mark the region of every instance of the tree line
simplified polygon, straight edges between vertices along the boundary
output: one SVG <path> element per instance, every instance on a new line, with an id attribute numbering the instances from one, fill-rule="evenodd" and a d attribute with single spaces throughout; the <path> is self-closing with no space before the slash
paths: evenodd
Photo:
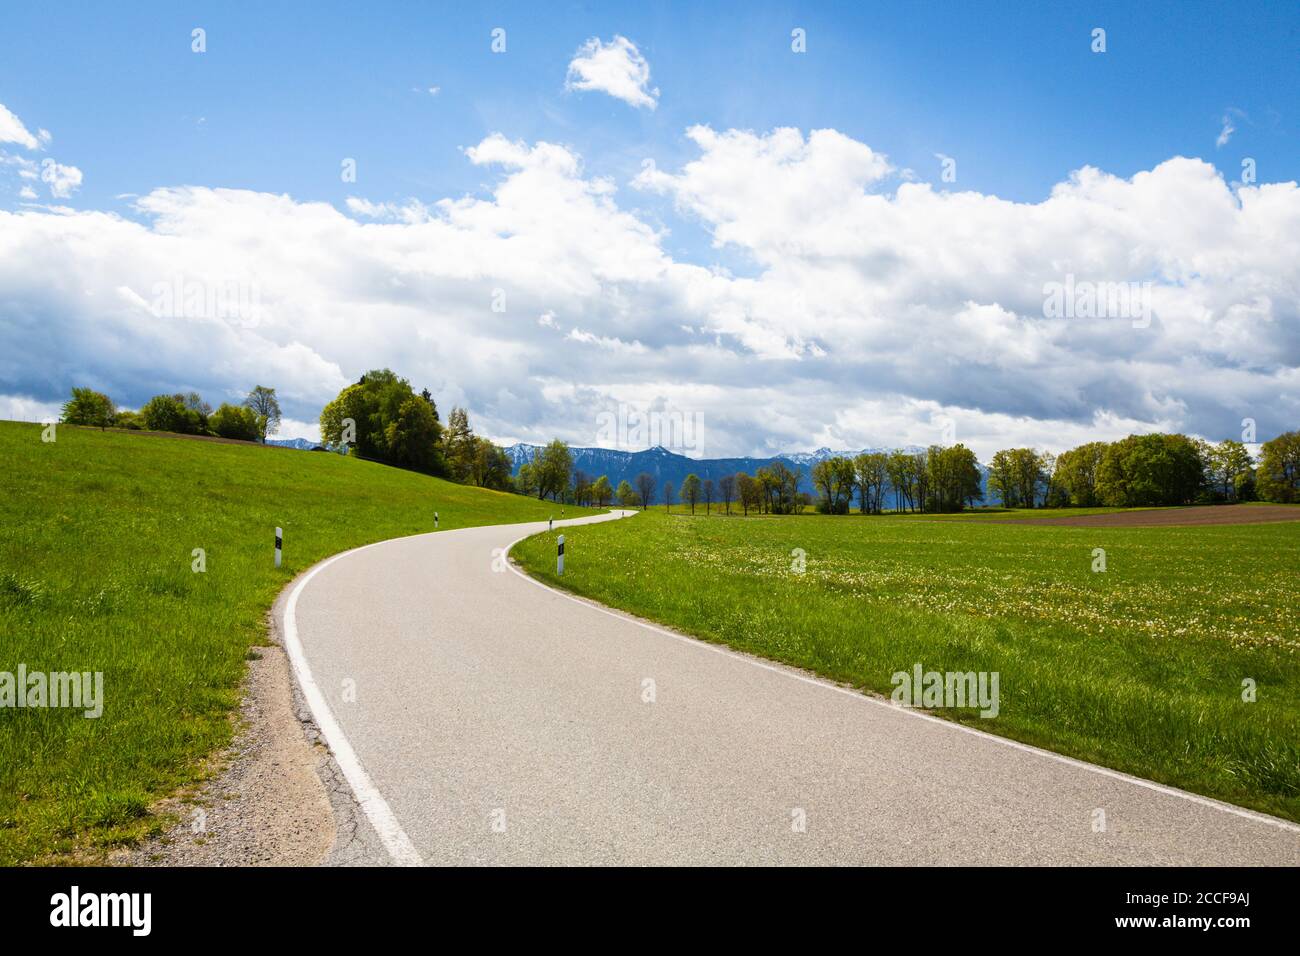
<path id="1" fill-rule="evenodd" d="M 614 488 L 607 475 L 593 476 L 573 467 L 572 452 L 559 438 L 545 446 L 513 476 L 506 451 L 472 431 L 466 409 L 454 407 L 444 427 L 429 389 L 416 393 L 408 381 L 386 368 L 368 372 L 321 409 L 321 440 L 332 450 L 417 470 L 454 481 L 584 506 L 667 507 L 678 501 L 709 514 L 716 504 L 726 513 L 793 514 L 813 505 L 822 514 L 848 514 L 856 506 L 862 513 L 959 511 L 984 500 L 976 454 L 961 444 L 826 458 L 811 467 L 809 491 L 801 487 L 803 474 L 779 459 L 755 471 L 702 480 L 692 472 L 677 487 L 644 472 Z M 1139 507 L 1260 500 L 1300 504 L 1300 431 L 1290 431 L 1262 444 L 1257 461 L 1242 442 L 1228 440 L 1213 444 L 1181 434 L 1132 435 L 1114 442 L 1089 442 L 1055 456 L 1029 448 L 1006 448 L 995 453 L 988 466 L 987 493 L 1009 508 L 1064 507 Z M 275 389 L 257 385 L 239 405 L 223 403 L 215 411 L 196 392 L 155 395 L 137 411 L 119 410 L 108 396 L 89 388 L 76 388 L 61 410 L 63 423 L 109 428 L 142 429 L 265 442 L 282 421 Z"/>
<path id="2" fill-rule="evenodd" d="M 811 471 L 812 480 L 819 492 L 818 511 L 830 514 L 849 514 L 856 493 L 860 511 L 865 514 L 882 514 L 889 496 L 895 511 L 952 512 L 971 506 L 983 498 L 979 465 L 975 453 L 960 443 L 951 447 L 935 446 L 920 451 L 867 452 L 853 457 L 839 456 L 826 459 L 814 465 Z"/>
<path id="3" fill-rule="evenodd" d="M 1003 449 L 994 455 L 988 467 L 987 492 L 1008 508 L 1131 507 L 1221 503 L 1255 500 L 1300 504 L 1300 431 L 1293 430 L 1262 444 L 1257 462 L 1243 443 L 1231 439 L 1214 444 L 1179 434 L 1132 435 L 1115 442 L 1090 442 L 1055 456 L 1028 448 Z M 659 502 L 669 508 L 678 493 L 693 515 L 702 504 L 707 515 L 716 503 L 728 515 L 734 503 L 745 514 L 793 514 L 813 504 L 823 514 L 847 514 L 856 507 L 864 514 L 881 514 L 888 508 L 898 512 L 955 512 L 984 501 L 979 463 L 973 451 L 959 444 L 914 451 L 869 452 L 854 456 L 835 456 L 816 463 L 809 472 L 814 495 L 800 489 L 802 474 L 778 460 L 752 474 L 742 472 L 713 480 L 688 474 L 678 489 L 643 472 L 633 485 L 622 481 L 613 496 L 622 506 L 644 508 Z"/>
<path id="4" fill-rule="evenodd" d="M 1263 444 L 1257 463 L 1243 442 L 1228 439 L 1215 444 L 1180 434 L 1131 435 L 1115 442 L 1090 442 L 1054 456 L 1027 448 L 1008 449 L 997 452 L 990 461 L 988 487 L 1008 507 L 1133 507 L 1202 504 L 1260 500 L 1288 503 L 1300 501 L 1300 432 L 1287 432 Z"/>
<path id="5" fill-rule="evenodd" d="M 747 514 L 796 514 L 814 505 L 823 514 L 849 514 L 856 498 L 863 513 L 882 513 L 888 488 L 893 493 L 895 509 L 954 511 L 982 499 L 979 466 L 973 453 L 962 444 L 948 448 L 936 446 L 921 452 L 867 453 L 854 457 L 836 456 L 816 463 L 811 470 L 811 491 L 801 487 L 805 475 L 778 459 L 752 473 L 742 472 L 703 480 L 693 472 L 685 477 L 679 489 L 667 480 L 661 484 L 652 474 L 640 473 L 633 484 L 623 481 L 613 495 L 622 506 L 646 508 L 659 502 L 668 508 L 678 499 L 694 513 L 702 506 L 708 515 L 716 504 L 723 513 L 731 514 L 733 505 Z"/>
<path id="6" fill-rule="evenodd" d="M 256 385 L 241 404 L 222 403 L 215 411 L 197 392 L 155 395 L 137 411 L 118 408 L 107 395 L 90 388 L 74 387 L 69 401 L 62 406 L 60 422 L 67 424 L 134 430 L 145 430 L 265 442 L 268 435 L 276 431 L 281 421 L 281 412 L 274 388 Z"/>

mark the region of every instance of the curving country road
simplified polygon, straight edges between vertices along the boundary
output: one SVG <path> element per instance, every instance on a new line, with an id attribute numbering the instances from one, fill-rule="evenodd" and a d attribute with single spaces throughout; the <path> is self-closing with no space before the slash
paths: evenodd
<path id="1" fill-rule="evenodd" d="M 781 667 L 668 632 L 544 587 L 506 564 L 500 551 L 545 523 L 448 531 L 388 541 L 334 557 L 301 576 L 277 605 L 277 615 L 300 686 L 356 799 L 355 828 L 343 828 L 329 862 L 340 864 L 1125 864 L 1300 865 L 1300 827 L 993 737 L 888 704 Z"/>

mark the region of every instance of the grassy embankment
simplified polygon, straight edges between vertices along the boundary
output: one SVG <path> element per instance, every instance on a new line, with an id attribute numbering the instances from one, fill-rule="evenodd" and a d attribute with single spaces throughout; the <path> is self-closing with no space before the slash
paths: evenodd
<path id="1" fill-rule="evenodd" d="M 0 708 L 0 866 L 127 841 L 161 825 L 148 809 L 155 800 L 202 775 L 205 758 L 229 741 L 246 659 L 265 638 L 266 613 L 280 590 L 300 571 L 331 554 L 377 540 L 432 530 L 436 508 L 442 529 L 544 519 L 557 509 L 535 500 L 460 485 L 331 454 L 59 427 L 55 443 L 42 443 L 40 426 L 0 421 L 0 520 L 5 530 L 0 542 L 0 671 L 103 671 L 104 715 L 92 720 L 73 710 Z M 273 568 L 274 527 L 284 528 L 284 567 Z M 206 573 L 192 571 L 196 547 L 206 551 Z"/>
<path id="2" fill-rule="evenodd" d="M 1175 528 L 1090 528 L 890 517 L 681 518 L 660 508 L 627 521 L 567 529 L 566 574 L 556 581 L 552 535 L 534 536 L 511 552 L 529 572 L 552 584 L 703 637 L 888 696 L 892 674 L 921 663 L 927 671 L 999 671 L 1002 709 L 995 719 L 980 719 L 974 709 L 936 712 L 989 731 L 1242 805 L 1300 821 L 1300 624 L 1296 616 L 1296 569 L 1300 564 L 1300 523 Z M 1106 549 L 1107 572 L 1092 572 L 1094 548 Z M 1243 702 L 1243 679 L 1257 684 L 1257 702 Z M 806 553 L 806 572 L 792 571 L 797 547 Z"/>

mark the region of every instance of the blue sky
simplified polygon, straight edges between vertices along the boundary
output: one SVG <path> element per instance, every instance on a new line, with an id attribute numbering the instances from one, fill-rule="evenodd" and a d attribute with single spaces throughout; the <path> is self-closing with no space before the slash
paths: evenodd
<path id="1" fill-rule="evenodd" d="M 675 174 L 702 153 L 686 130 L 699 124 L 717 131 L 831 130 L 886 157 L 892 172 L 863 188 L 888 193 L 907 181 L 1024 204 L 1042 204 L 1074 171 L 1089 165 L 1125 181 L 1178 156 L 1198 159 L 1232 184 L 1249 156 L 1262 184 L 1300 180 L 1300 5 L 1279 3 L 1239 9 L 1216 4 L 767 4 L 736 4 L 343 4 L 66 4 L 7 8 L 0 33 L 0 102 L 32 132 L 49 130 L 51 142 L 18 155 L 76 166 L 82 183 L 62 196 L 22 194 L 32 183 L 0 176 L 0 209 L 37 216 L 45 203 L 157 225 L 137 199 L 163 187 L 230 188 L 331 204 L 347 217 L 349 196 L 377 204 L 473 197 L 490 203 L 504 179 L 500 167 L 469 162 L 465 150 L 496 134 L 514 143 L 558 143 L 580 160 L 583 180 L 612 180 L 616 207 L 659 233 L 657 248 L 676 264 L 722 268 L 732 277 L 757 279 L 790 271 L 747 239 L 723 241 L 726 229 L 681 182 L 656 189 L 630 188 L 646 159 Z M 565 90 L 566 68 L 584 42 L 626 37 L 648 64 L 656 108 L 638 108 L 603 92 Z M 1192 411 L 1161 418 L 1151 408 L 1172 399 L 1149 388 L 1147 407 L 1104 408 L 1098 390 L 1057 406 L 988 402 L 983 393 L 929 383 L 911 398 L 1017 419 L 1062 414 L 1085 423 L 1109 411 L 1125 422 L 1194 424 Z M 449 385 L 448 400 L 476 401 L 501 437 L 541 437 L 545 376 L 530 366 L 537 383 L 530 413 L 520 417 L 499 394 Z M 47 405 L 77 368 L 40 380 L 0 381 L 0 391 Z M 729 452 L 800 440 L 793 429 L 773 435 L 727 419 Z M 713 378 L 679 360 L 680 381 L 662 367 L 640 381 L 672 385 L 713 383 Z M 636 392 L 637 375 L 622 365 L 588 386 L 612 402 L 616 383 Z M 726 378 L 764 375 L 743 335 Z M 848 360 L 807 377 L 829 387 L 863 370 Z M 863 434 L 825 421 L 807 428 L 827 441 Z M 173 368 L 158 384 L 214 381 Z M 941 182 L 939 153 L 957 160 L 957 181 Z M 348 378 L 356 372 L 341 356 L 310 346 Z M 310 422 L 314 393 L 293 401 L 298 418 Z M 790 31 L 806 29 L 807 53 L 792 54 Z M 149 389 L 137 374 L 125 388 L 124 403 Z M 506 53 L 490 52 L 491 30 L 506 30 Z M 194 27 L 206 30 L 207 52 L 190 51 Z M 357 162 L 356 183 L 339 178 L 345 157 Z M 1106 29 L 1106 52 L 1090 50 L 1095 27 Z M 1218 424 L 1239 414 L 1224 407 L 1210 416 Z M 108 384 L 127 379 L 88 369 Z M 636 338 L 651 351 L 672 346 Z"/>
<path id="2" fill-rule="evenodd" d="M 1282 3 L 1230 9 L 1211 3 L 1145 4 L 483 4 L 427 4 L 288 3 L 261 5 L 142 3 L 125 8 L 88 4 L 9 7 L 0 52 L 0 103 L 58 133 L 58 152 L 93 169 L 77 202 L 106 209 L 117 195 L 184 183 L 247 188 L 338 202 L 347 194 L 335 157 L 357 158 L 360 190 L 375 200 L 475 192 L 484 178 L 464 162 L 459 150 L 493 132 L 528 141 L 546 139 L 573 145 L 593 172 L 628 179 L 647 155 L 666 165 L 690 155 L 681 132 L 694 123 L 759 130 L 782 126 L 839 129 L 938 184 L 937 152 L 958 158 L 961 186 L 1020 201 L 1040 200 L 1066 173 L 1087 163 L 1125 177 L 1176 154 L 1203 157 L 1235 177 L 1242 157 L 1253 156 L 1273 181 L 1300 177 L 1300 5 Z M 637 43 L 663 93 L 655 112 L 628 110 L 606 97 L 564 93 L 564 65 L 583 40 L 620 33 Z M 1224 115 L 1231 107 L 1244 113 L 1227 148 L 1215 148 Z M 790 55 L 791 27 L 808 30 L 808 55 Z M 490 30 L 507 29 L 507 54 L 489 52 Z M 190 52 L 190 29 L 207 29 L 208 53 Z M 1090 52 L 1090 30 L 1107 29 L 1107 53 Z"/>

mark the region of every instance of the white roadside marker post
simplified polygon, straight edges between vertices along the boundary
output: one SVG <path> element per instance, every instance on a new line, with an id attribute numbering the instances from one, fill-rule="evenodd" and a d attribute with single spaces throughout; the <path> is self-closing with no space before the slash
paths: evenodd
<path id="1" fill-rule="evenodd" d="M 435 530 L 437 530 L 439 526 L 439 516 L 437 511 L 435 511 Z"/>
<path id="2" fill-rule="evenodd" d="M 276 526 L 275 533 L 275 566 L 277 569 L 281 567 L 282 559 L 282 529 Z"/>
<path id="3" fill-rule="evenodd" d="M 560 535 L 558 539 L 557 564 L 557 575 L 563 576 L 564 571 L 564 553 L 565 539 L 564 535 Z"/>
<path id="4" fill-rule="evenodd" d="M 548 518 L 548 532 L 553 530 L 553 515 Z"/>

